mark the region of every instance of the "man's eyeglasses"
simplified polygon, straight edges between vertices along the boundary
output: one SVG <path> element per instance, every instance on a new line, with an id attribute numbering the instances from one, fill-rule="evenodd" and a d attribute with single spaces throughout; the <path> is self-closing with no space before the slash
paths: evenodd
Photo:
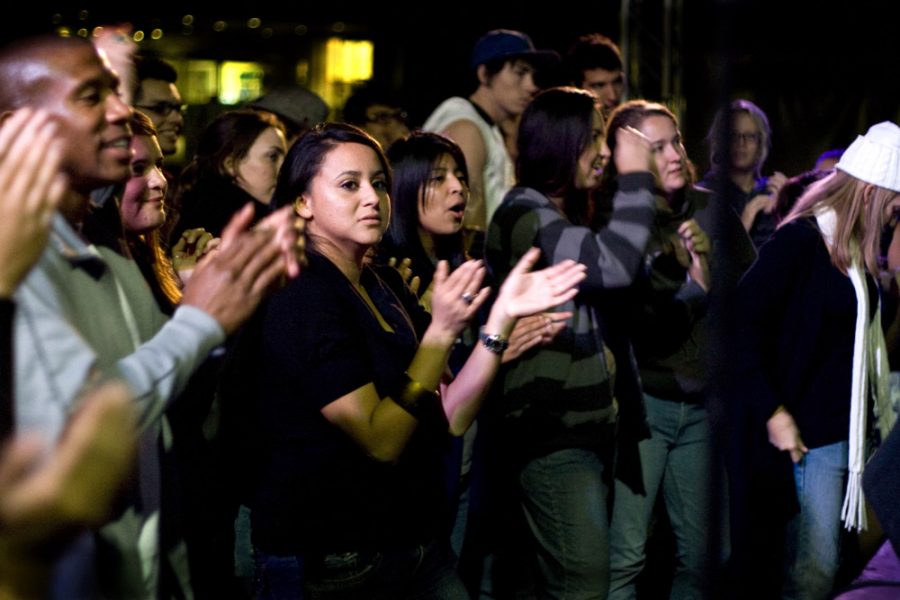
<path id="1" fill-rule="evenodd" d="M 375 122 L 385 124 L 394 121 L 398 121 L 402 123 L 406 122 L 408 114 L 402 110 L 396 110 L 394 111 L 378 111 L 368 114 L 367 117 L 368 122 Z"/>
<path id="2" fill-rule="evenodd" d="M 182 115 L 186 114 L 187 105 L 171 103 L 172 102 L 158 102 L 151 105 L 136 105 L 135 108 L 150 111 L 160 115 L 163 117 L 167 117 L 171 114 L 176 111 Z"/>

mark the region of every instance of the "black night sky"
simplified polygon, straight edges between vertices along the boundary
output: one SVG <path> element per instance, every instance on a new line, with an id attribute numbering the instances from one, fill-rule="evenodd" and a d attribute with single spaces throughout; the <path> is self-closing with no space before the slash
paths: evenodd
<path id="1" fill-rule="evenodd" d="M 703 171 L 707 163 L 703 136 L 720 101 L 743 96 L 759 104 L 771 117 L 774 147 L 765 171 L 777 169 L 792 175 L 811 167 L 816 156 L 825 149 L 846 145 L 873 123 L 887 119 L 900 121 L 900 48 L 898 44 L 900 3 L 863 1 L 848 3 L 703 0 L 686 0 L 670 3 L 684 8 L 674 19 L 676 71 L 684 100 L 682 123 L 688 153 Z M 88 25 L 129 21 L 140 27 L 161 26 L 172 34 L 156 47 L 164 53 L 184 57 L 258 61 L 289 66 L 307 50 L 309 37 L 328 34 L 341 22 L 344 36 L 369 38 L 375 42 L 375 76 L 401 91 L 414 124 L 419 124 L 436 104 L 448 95 L 468 95 L 474 82 L 467 66 L 471 45 L 485 31 L 499 27 L 520 29 L 530 34 L 537 46 L 564 51 L 575 35 L 595 31 L 622 40 L 622 1 L 552 2 L 330 2 L 258 2 L 251 6 L 213 10 L 186 3 L 131 3 L 129 7 L 87 2 L 62 6 L 45 3 L 32 4 L 17 28 L 8 18 L 2 35 L 6 41 L 24 34 L 53 30 L 53 14 L 74 25 L 80 9 L 88 9 Z M 632 88 L 632 97 L 659 98 L 661 22 L 665 0 L 633 0 L 624 3 L 631 17 L 631 34 L 641 36 L 639 89 Z M 220 18 L 239 25 L 255 15 L 276 32 L 267 40 L 236 25 L 225 35 L 214 35 L 210 23 Z M 190 36 L 181 32 L 181 17 L 192 13 L 196 21 Z M 308 33 L 303 38 L 293 32 L 301 24 Z"/>

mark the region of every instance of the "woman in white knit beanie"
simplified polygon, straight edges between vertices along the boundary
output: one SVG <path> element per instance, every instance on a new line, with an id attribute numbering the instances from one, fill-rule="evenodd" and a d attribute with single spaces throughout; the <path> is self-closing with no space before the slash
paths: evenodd
<path id="1" fill-rule="evenodd" d="M 765 422 L 769 442 L 791 459 L 799 510 L 788 523 L 783 598 L 829 598 L 839 560 L 841 520 L 848 529 L 865 529 L 866 519 L 861 484 L 867 434 L 877 430 L 884 438 L 894 422 L 887 391 L 887 359 L 880 319 L 878 260 L 882 230 L 900 204 L 900 126 L 886 121 L 873 126 L 849 147 L 831 175 L 811 186 L 761 251 L 758 259 L 742 281 L 738 292 L 741 321 L 738 348 L 740 395 Z"/>

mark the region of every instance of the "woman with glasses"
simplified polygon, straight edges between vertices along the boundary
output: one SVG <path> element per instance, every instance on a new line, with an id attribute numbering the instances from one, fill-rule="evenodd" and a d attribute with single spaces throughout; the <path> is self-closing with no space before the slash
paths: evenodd
<path id="1" fill-rule="evenodd" d="M 766 114 L 755 104 L 747 100 L 739 99 L 717 112 L 707 137 L 710 150 L 710 171 L 699 185 L 704 188 L 717 191 L 737 213 L 757 248 L 770 237 L 778 221 L 774 213 L 776 196 L 786 180 L 786 175 L 777 171 L 768 177 L 762 176 L 762 168 L 771 149 L 772 132 Z"/>

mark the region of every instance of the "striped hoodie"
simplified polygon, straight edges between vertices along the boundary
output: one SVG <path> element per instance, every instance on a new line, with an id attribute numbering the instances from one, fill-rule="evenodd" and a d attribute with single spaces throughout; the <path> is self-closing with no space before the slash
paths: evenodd
<path id="1" fill-rule="evenodd" d="M 534 189 L 519 187 L 510 190 L 493 216 L 488 232 L 485 257 L 497 285 L 501 284 L 521 256 L 533 245 L 541 248 L 542 258 L 536 269 L 571 258 L 587 266 L 587 276 L 575 298 L 557 309 L 574 313 L 569 325 L 551 344 L 534 348 L 503 369 L 498 378 L 504 434 L 520 456 L 533 457 L 564 448 L 590 448 L 611 440 L 608 433 L 615 422 L 618 408 L 612 392 L 615 361 L 603 340 L 601 316 L 603 290 L 627 287 L 633 282 L 642 262 L 655 216 L 654 181 L 650 173 L 634 173 L 621 176 L 609 225 L 597 232 L 572 224 L 550 199 Z"/>

